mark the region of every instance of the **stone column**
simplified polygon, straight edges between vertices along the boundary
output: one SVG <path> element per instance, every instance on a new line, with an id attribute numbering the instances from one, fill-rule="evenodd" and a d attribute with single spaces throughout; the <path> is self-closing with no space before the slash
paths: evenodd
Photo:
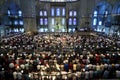
<path id="1" fill-rule="evenodd" d="M 24 26 L 25 32 L 36 32 L 37 31 L 36 22 L 36 17 L 35 4 L 35 0 L 20 0 L 20 4 L 22 9 L 23 15 Z"/>

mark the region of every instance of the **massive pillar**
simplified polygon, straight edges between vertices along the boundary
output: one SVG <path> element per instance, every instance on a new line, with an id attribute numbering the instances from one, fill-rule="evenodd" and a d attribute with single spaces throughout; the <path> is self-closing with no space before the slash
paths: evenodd
<path id="1" fill-rule="evenodd" d="M 36 32 L 37 31 L 36 24 L 36 17 L 35 4 L 35 0 L 20 0 L 20 3 L 23 14 L 23 18 L 24 24 L 25 32 Z"/>
<path id="2" fill-rule="evenodd" d="M 79 12 L 80 16 L 80 26 L 83 27 L 90 27 L 92 25 L 90 25 L 92 21 L 91 22 L 92 18 L 92 14 L 96 3 L 96 0 L 89 0 L 91 1 L 85 0 L 81 0 L 80 5 L 80 10 L 79 8 L 80 14 Z"/>

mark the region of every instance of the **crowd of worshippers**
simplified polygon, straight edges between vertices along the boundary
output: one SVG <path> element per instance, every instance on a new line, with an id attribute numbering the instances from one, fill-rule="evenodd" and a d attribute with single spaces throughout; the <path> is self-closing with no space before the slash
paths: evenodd
<path id="1" fill-rule="evenodd" d="M 77 80 L 84 79 L 88 80 L 93 79 L 119 79 L 120 77 L 120 48 L 117 44 L 116 42 L 118 38 L 111 37 L 95 36 L 83 36 L 67 34 L 61 34 L 57 35 L 51 34 L 45 34 L 39 35 L 41 34 L 33 36 L 29 35 L 17 35 L 12 37 L 6 38 L 1 39 L 0 45 L 0 80 Z"/>

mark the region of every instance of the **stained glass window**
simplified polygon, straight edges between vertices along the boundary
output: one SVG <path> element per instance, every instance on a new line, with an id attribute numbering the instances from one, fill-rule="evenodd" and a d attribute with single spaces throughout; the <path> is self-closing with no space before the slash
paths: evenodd
<path id="1" fill-rule="evenodd" d="M 94 18 L 93 23 L 93 25 L 96 25 L 97 24 L 97 20 L 98 19 Z"/>
<path id="2" fill-rule="evenodd" d="M 43 18 L 40 18 L 40 25 L 43 25 Z"/>
<path id="3" fill-rule="evenodd" d="M 77 12 L 75 10 L 73 14 L 75 16 L 77 16 Z"/>
<path id="4" fill-rule="evenodd" d="M 69 25 L 72 25 L 72 20 L 73 19 L 69 18 Z"/>
<path id="5" fill-rule="evenodd" d="M 56 11 L 56 16 L 60 16 L 60 8 L 57 8 Z"/>
<path id="6" fill-rule="evenodd" d="M 44 20 L 44 24 L 47 25 L 48 23 L 48 19 L 46 17 Z"/>
<path id="7" fill-rule="evenodd" d="M 69 16 L 72 16 L 72 11 L 70 11 L 69 14 Z"/>
<path id="8" fill-rule="evenodd" d="M 65 16 L 65 8 L 62 8 L 62 16 Z"/>
<path id="9" fill-rule="evenodd" d="M 41 10 L 40 12 L 40 16 L 43 16 L 43 14 Z"/>
<path id="10" fill-rule="evenodd" d="M 74 18 L 73 21 L 73 25 L 76 25 L 76 18 Z"/>
<path id="11" fill-rule="evenodd" d="M 65 18 L 62 18 L 62 25 L 65 25 Z"/>
<path id="12" fill-rule="evenodd" d="M 47 16 L 47 11 L 44 11 L 44 16 Z"/>
<path id="13" fill-rule="evenodd" d="M 23 25 L 23 21 L 20 21 L 19 24 L 22 25 Z"/>
<path id="14" fill-rule="evenodd" d="M 8 16 L 10 16 L 10 10 L 8 10 Z"/>
<path id="15" fill-rule="evenodd" d="M 102 25 L 102 21 L 99 21 L 99 25 Z"/>
<path id="16" fill-rule="evenodd" d="M 95 11 L 94 12 L 94 17 L 97 17 L 97 13 L 99 12 Z"/>
<path id="17" fill-rule="evenodd" d="M 18 25 L 18 21 L 14 21 L 14 25 Z"/>
<path id="18" fill-rule="evenodd" d="M 19 10 L 18 12 L 19 16 L 22 16 L 22 11 Z"/>
<path id="19" fill-rule="evenodd" d="M 51 16 L 52 16 L 56 15 L 54 13 L 54 8 L 52 8 L 51 11 Z"/>
<path id="20" fill-rule="evenodd" d="M 53 26 L 55 22 L 53 17 L 52 19 L 51 22 L 52 20 L 52 24 Z"/>

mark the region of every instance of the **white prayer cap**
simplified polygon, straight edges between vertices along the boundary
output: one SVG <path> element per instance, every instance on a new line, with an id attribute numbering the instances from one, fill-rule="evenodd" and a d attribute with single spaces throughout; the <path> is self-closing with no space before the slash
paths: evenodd
<path id="1" fill-rule="evenodd" d="M 9 66 L 9 68 L 14 68 L 14 64 L 12 63 L 10 63 Z"/>

